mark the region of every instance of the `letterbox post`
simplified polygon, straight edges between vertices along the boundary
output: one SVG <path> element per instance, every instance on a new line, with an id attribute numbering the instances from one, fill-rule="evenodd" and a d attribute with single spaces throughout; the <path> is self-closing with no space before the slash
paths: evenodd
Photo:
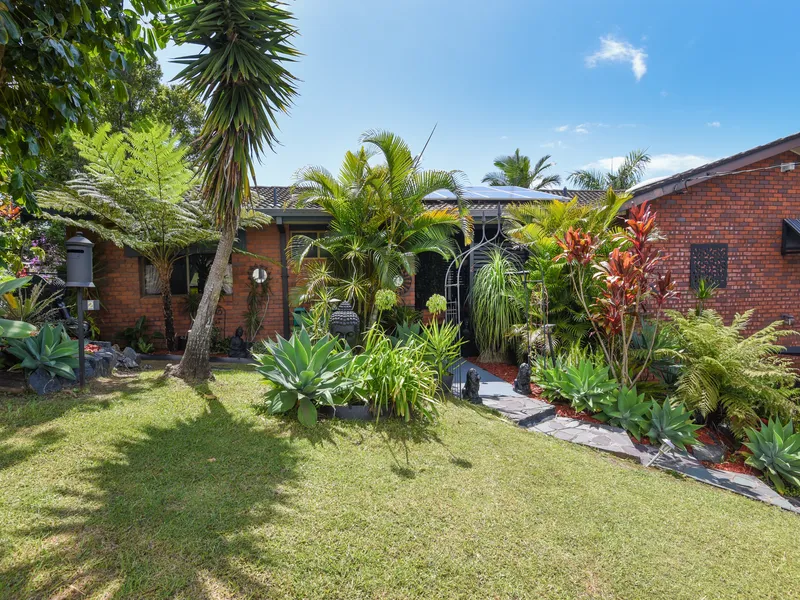
<path id="1" fill-rule="evenodd" d="M 83 292 L 86 287 L 94 288 L 93 277 L 93 243 L 83 236 L 82 232 L 77 232 L 75 236 L 66 241 L 67 263 L 66 287 L 72 287 L 77 288 L 77 309 L 79 356 L 79 381 L 81 389 L 85 387 L 84 312 L 84 304 Z"/>

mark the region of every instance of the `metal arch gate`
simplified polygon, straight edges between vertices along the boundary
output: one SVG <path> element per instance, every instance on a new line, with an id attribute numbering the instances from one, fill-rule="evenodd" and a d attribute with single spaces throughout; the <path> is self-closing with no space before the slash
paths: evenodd
<path id="1" fill-rule="evenodd" d="M 462 271 L 465 263 L 476 251 L 491 247 L 507 252 L 506 248 L 496 242 L 501 236 L 501 223 L 502 211 L 501 204 L 497 203 L 497 229 L 491 237 L 486 236 L 486 211 L 482 213 L 481 230 L 481 239 L 472 245 L 452 260 L 448 267 L 445 277 L 445 296 L 447 304 L 445 316 L 445 321 L 459 324 L 459 341 L 463 339 L 462 309 L 464 304 L 461 299 Z M 541 263 L 538 269 L 543 278 L 536 280 L 527 280 L 528 271 L 520 271 L 516 273 L 524 276 L 526 290 L 529 284 L 539 284 L 541 288 L 541 308 L 543 319 L 541 326 L 544 332 L 547 347 L 552 360 L 555 361 L 553 354 L 553 347 L 551 334 L 553 326 L 549 324 L 548 313 L 548 296 Z M 463 365 L 466 361 L 460 358 L 454 369 L 453 394 L 460 393 L 463 383 L 464 374 Z M 531 353 L 530 334 L 526 333 L 528 349 L 528 360 L 531 360 Z M 530 329 L 530 305 L 526 309 L 526 324 Z M 528 290 L 528 300 L 529 304 L 532 290 Z"/>
<path id="2" fill-rule="evenodd" d="M 481 238 L 477 243 L 473 242 L 469 247 L 451 261 L 446 272 L 444 286 L 447 305 L 444 321 L 459 324 L 459 341 L 463 340 L 462 310 L 464 303 L 461 298 L 462 278 L 462 269 L 468 260 L 476 251 L 490 247 L 495 247 L 504 250 L 496 241 L 501 235 L 501 204 L 497 202 L 497 229 L 491 237 L 486 236 L 486 211 L 482 213 L 481 230 Z M 461 357 L 454 368 L 454 379 L 452 388 L 453 394 L 460 394 L 464 379 L 463 366 L 465 362 Z"/>

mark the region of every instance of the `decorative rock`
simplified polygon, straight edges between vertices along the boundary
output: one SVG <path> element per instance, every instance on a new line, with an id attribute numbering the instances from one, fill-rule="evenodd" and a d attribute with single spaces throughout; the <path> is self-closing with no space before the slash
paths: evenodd
<path id="1" fill-rule="evenodd" d="M 529 364 L 525 362 L 520 365 L 517 377 L 514 381 L 513 386 L 513 390 L 517 393 L 525 395 L 529 395 L 531 392 L 530 384 L 531 376 L 531 369 Z"/>
<path id="2" fill-rule="evenodd" d="M 42 395 L 53 392 L 59 392 L 62 388 L 62 380 L 49 374 L 47 371 L 40 367 L 31 373 L 28 378 L 28 384 L 30 388 L 38 394 Z"/>
<path id="3" fill-rule="evenodd" d="M 479 393 L 481 379 L 476 369 L 471 368 L 467 371 L 466 378 L 466 382 L 463 387 L 462 392 L 462 398 L 465 399 L 474 404 L 481 404 L 481 399 Z"/>
<path id="4" fill-rule="evenodd" d="M 726 448 L 722 445 L 718 444 L 706 445 L 693 447 L 692 452 L 695 458 L 701 461 L 715 463 L 719 463 L 723 461 L 726 453 Z"/>
<path id="5" fill-rule="evenodd" d="M 140 364 L 139 356 L 136 352 L 132 347 L 128 346 L 122 352 L 122 357 L 117 366 L 121 365 L 128 369 L 135 369 L 139 368 Z"/>

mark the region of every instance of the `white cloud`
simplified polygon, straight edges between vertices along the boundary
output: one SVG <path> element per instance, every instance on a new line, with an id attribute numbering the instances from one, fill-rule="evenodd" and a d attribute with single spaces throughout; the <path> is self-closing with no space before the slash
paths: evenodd
<path id="1" fill-rule="evenodd" d="M 500 136 L 501 141 L 502 140 L 506 140 L 509 139 L 507 135 L 502 135 L 504 136 Z"/>
<path id="2" fill-rule="evenodd" d="M 584 125 L 578 125 L 574 130 L 575 133 L 582 134 L 587 134 L 590 132 L 589 131 L 586 124 L 582 124 Z"/>
<path id="3" fill-rule="evenodd" d="M 601 49 L 586 58 L 586 67 L 593 68 L 602 62 L 617 62 L 630 63 L 632 70 L 637 81 L 641 80 L 647 71 L 646 60 L 648 56 L 642 48 L 635 48 L 630 43 L 616 40 L 613 36 L 600 37 Z"/>
<path id="4" fill-rule="evenodd" d="M 543 148 L 549 149 L 556 148 L 566 148 L 562 141 L 558 140 L 560 141 L 549 142 L 541 144 L 540 147 Z"/>
<path id="5" fill-rule="evenodd" d="M 714 159 L 698 155 L 688 154 L 659 154 L 651 156 L 647 171 L 647 175 L 658 174 L 674 174 L 706 164 L 713 161 Z M 591 169 L 599 169 L 607 171 L 618 168 L 625 159 L 621 156 L 606 158 L 595 161 L 584 166 L 584 168 Z"/>
<path id="6" fill-rule="evenodd" d="M 557 132 L 564 132 L 568 130 L 569 129 L 569 125 L 561 125 L 563 126 L 556 127 L 555 130 Z"/>
<path id="7" fill-rule="evenodd" d="M 712 122 L 708 122 L 706 125 L 709 127 L 715 128 L 719 128 L 721 127 L 721 123 L 718 121 L 714 121 Z"/>

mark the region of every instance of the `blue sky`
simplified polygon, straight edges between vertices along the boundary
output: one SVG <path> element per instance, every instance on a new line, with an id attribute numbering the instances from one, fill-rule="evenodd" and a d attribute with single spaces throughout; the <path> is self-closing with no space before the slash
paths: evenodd
<path id="1" fill-rule="evenodd" d="M 648 148 L 654 160 L 647 177 L 663 176 L 750 148 L 800 130 L 798 114 L 800 47 L 795 41 L 800 5 L 784 3 L 777 7 L 760 2 L 693 2 L 486 0 L 297 0 L 289 2 L 298 22 L 297 48 L 305 54 L 292 71 L 300 78 L 299 95 L 290 115 L 279 120 L 281 146 L 263 156 L 257 175 L 259 185 L 289 185 L 297 168 L 313 163 L 337 171 L 345 150 L 356 148 L 359 135 L 369 128 L 389 129 L 403 136 L 418 152 L 435 124 L 439 125 L 423 160 L 427 168 L 461 169 L 476 186 L 498 156 L 518 149 L 534 158 L 551 153 L 561 176 L 584 166 L 605 166 L 634 148 Z M 185 52 L 172 46 L 158 55 L 167 80 L 180 70 L 168 60 Z"/>

